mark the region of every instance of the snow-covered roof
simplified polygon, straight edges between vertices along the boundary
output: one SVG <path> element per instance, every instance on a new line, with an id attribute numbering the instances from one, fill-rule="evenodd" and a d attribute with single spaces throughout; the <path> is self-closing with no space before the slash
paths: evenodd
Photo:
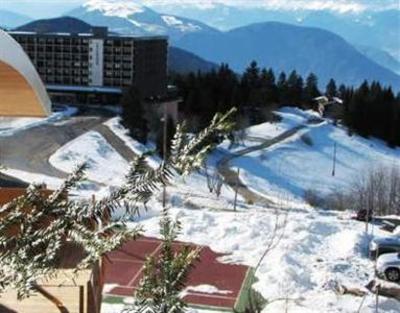
<path id="1" fill-rule="evenodd" d="M 320 96 L 313 99 L 316 101 L 329 101 L 329 99 L 325 96 Z"/>
<path id="2" fill-rule="evenodd" d="M 335 103 L 343 104 L 343 100 L 337 97 L 333 97 L 333 101 L 337 102 Z"/>

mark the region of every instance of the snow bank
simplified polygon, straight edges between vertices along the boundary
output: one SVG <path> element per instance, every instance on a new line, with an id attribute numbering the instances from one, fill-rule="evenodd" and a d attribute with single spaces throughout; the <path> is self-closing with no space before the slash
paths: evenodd
<path id="1" fill-rule="evenodd" d="M 45 175 L 36 173 L 33 173 L 15 169 L 5 168 L 7 169 L 1 169 L 3 173 L 8 175 L 19 179 L 29 184 L 45 184 L 50 190 L 55 190 L 61 186 L 64 181 L 63 179 Z M 109 195 L 110 191 L 109 187 L 103 187 L 93 183 L 87 182 L 83 182 L 69 193 L 69 196 L 73 198 L 86 199 L 91 199 L 94 194 L 99 199 Z"/>
<path id="2" fill-rule="evenodd" d="M 15 169 L 6 168 L 1 170 L 1 172 L 5 174 L 19 179 L 25 182 L 35 184 L 44 184 L 50 189 L 55 189 L 62 185 L 63 180 L 59 178 L 54 177 L 41 174 L 37 173 L 33 173 Z"/>
<path id="3" fill-rule="evenodd" d="M 78 108 L 72 107 L 64 107 L 62 111 L 55 112 L 50 116 L 46 118 L 10 117 L 0 117 L 0 136 L 11 136 L 17 133 L 17 132 L 41 125 L 55 122 L 69 116 L 76 114 Z"/>
<path id="4" fill-rule="evenodd" d="M 180 294 L 181 299 L 182 298 L 190 294 L 197 294 L 199 293 L 204 294 L 223 295 L 227 295 L 232 293 L 232 291 L 228 290 L 221 290 L 216 287 L 212 285 L 202 284 L 203 285 L 193 286 L 189 286 L 184 289 Z"/>
<path id="5" fill-rule="evenodd" d="M 49 161 L 54 167 L 67 173 L 72 172 L 78 164 L 86 163 L 88 167 L 86 172 L 88 179 L 98 183 L 104 184 L 108 186 L 119 186 L 124 182 L 124 178 L 129 169 L 129 165 L 107 141 L 98 132 L 92 131 L 88 132 L 65 145 L 58 150 L 50 157 Z"/>
<path id="6" fill-rule="evenodd" d="M 111 119 L 103 124 L 108 127 L 137 155 L 141 155 L 155 149 L 155 146 L 149 143 L 150 144 L 145 145 L 135 140 L 128 135 L 129 131 L 125 127 L 121 125 L 121 117 L 116 117 Z M 152 168 L 157 168 L 161 164 L 162 160 L 156 156 L 150 156 L 146 158 L 148 163 Z"/>

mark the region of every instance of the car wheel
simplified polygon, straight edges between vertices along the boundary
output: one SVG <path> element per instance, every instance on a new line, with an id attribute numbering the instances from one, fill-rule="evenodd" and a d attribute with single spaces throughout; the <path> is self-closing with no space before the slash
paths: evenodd
<path id="1" fill-rule="evenodd" d="M 389 268 L 385 271 L 385 275 L 388 281 L 395 282 L 396 282 L 400 281 L 400 270 L 396 268 Z"/>

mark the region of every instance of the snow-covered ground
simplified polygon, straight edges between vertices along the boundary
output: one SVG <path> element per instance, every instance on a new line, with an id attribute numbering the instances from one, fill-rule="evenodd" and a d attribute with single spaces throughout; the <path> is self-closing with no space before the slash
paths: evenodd
<path id="1" fill-rule="evenodd" d="M 313 111 L 303 111 L 297 108 L 289 107 L 285 107 L 275 112 L 281 119 L 279 122 L 269 122 L 256 125 L 246 128 L 244 133 L 245 137 L 238 143 L 232 147 L 230 147 L 230 142 L 227 140 L 220 145 L 220 148 L 225 149 L 229 149 L 230 152 L 234 152 L 242 149 L 260 144 L 262 141 L 274 138 L 295 127 L 306 124 L 311 119 L 319 118 L 319 115 Z"/>
<path id="2" fill-rule="evenodd" d="M 0 117 L 0 136 L 11 136 L 20 131 L 24 130 L 41 125 L 47 124 L 53 122 L 60 120 L 63 118 L 74 115 L 77 111 L 77 108 L 71 107 L 65 107 L 60 111 L 55 112 L 47 118 L 34 118 L 12 117 Z"/>
<path id="3" fill-rule="evenodd" d="M 239 198 L 240 204 L 237 212 L 233 212 L 232 206 L 234 191 L 224 185 L 220 199 L 209 193 L 205 176 L 199 172 L 184 179 L 178 179 L 168 189 L 170 210 L 172 215 L 180 218 L 183 226 L 180 240 L 209 246 L 217 252 L 229 253 L 221 261 L 255 266 L 260 260 L 265 250 L 270 244 L 277 220 L 279 225 L 274 247 L 263 260 L 256 274 L 258 281 L 254 286 L 268 302 L 262 313 L 285 312 L 287 303 L 287 313 L 355 313 L 364 299 L 349 295 L 337 295 L 332 288 L 336 283 L 363 288 L 373 276 L 373 264 L 367 257 L 367 248 L 370 237 L 364 234 L 364 224 L 349 219 L 348 213 L 325 211 L 309 207 L 301 198 L 303 191 L 312 188 L 326 193 L 344 187 L 367 166 L 382 162 L 388 165 L 397 165 L 400 160 L 400 150 L 391 150 L 379 141 L 347 136 L 346 131 L 324 122 L 318 125 L 307 125 L 304 130 L 285 141 L 263 151 L 255 152 L 234 160 L 233 166 L 242 166 L 242 178 L 253 189 L 275 200 L 277 208 L 260 207 L 246 204 Z M 88 178 L 105 188 L 122 183 L 128 167 L 127 163 L 98 132 L 89 132 L 60 148 L 50 159 L 51 164 L 60 170 L 71 172 L 75 165 L 85 161 L 89 163 Z M 247 132 L 253 137 L 272 138 L 296 126 L 305 124 L 313 114 L 288 108 L 279 112 L 283 119 L 280 123 L 267 123 L 253 127 Z M 149 204 L 150 211 L 142 213 L 139 221 L 149 236 L 158 236 L 158 226 L 161 206 L 158 194 Z M 112 119 L 105 124 L 136 153 L 142 153 L 151 149 L 130 139 L 118 119 Z M 400 303 L 380 296 L 380 312 L 391 313 L 399 312 Z M 208 162 L 210 174 L 214 171 L 216 162 L 226 153 L 227 144 L 223 143 L 221 148 L 211 155 Z M 375 313 L 375 297 L 368 295 L 359 313 Z M 331 177 L 333 142 L 337 142 L 337 176 Z M 120 313 L 123 306 L 107 304 L 103 308 L 104 313 Z M 312 146 L 307 145 L 301 137 L 306 133 L 312 141 Z M 191 286 L 211 291 L 213 286 Z M 29 173 L 31 179 L 50 179 L 46 177 L 34 177 L 34 173 Z M 150 159 L 150 164 L 156 166 L 160 160 Z M 374 229 L 374 235 L 385 235 L 380 230 Z M 198 309 L 191 309 L 190 313 L 197 313 Z M 87 189 L 91 191 L 90 181 Z"/>
<path id="4" fill-rule="evenodd" d="M 319 117 L 316 112 L 310 111 L 303 111 L 297 108 L 284 107 L 275 113 L 281 117 L 281 121 L 274 123 L 264 123 L 247 128 L 246 131 L 247 136 L 268 139 L 273 138 L 278 136 L 284 132 L 295 127 L 299 125 L 305 124 L 310 118 L 314 118 Z"/>
<path id="5" fill-rule="evenodd" d="M 364 236 L 364 224 L 349 219 L 348 215 L 343 213 L 320 211 L 301 204 L 291 207 L 281 203 L 286 210 L 278 211 L 254 207 L 238 212 L 217 212 L 213 210 L 188 210 L 184 207 L 171 207 L 171 214 L 181 220 L 183 228 L 180 240 L 209 246 L 215 251 L 230 254 L 220 260 L 224 262 L 239 263 L 255 267 L 270 243 L 277 219 L 279 220 L 278 243 L 262 262 L 256 275 L 259 280 L 254 286 L 270 303 L 264 310 L 265 313 L 285 312 L 285 298 L 289 298 L 289 312 L 316 313 L 355 312 L 363 299 L 349 295 L 339 296 L 332 289 L 336 282 L 352 287 L 363 288 L 373 276 L 373 264 L 367 257 L 368 237 Z M 158 236 L 158 215 L 154 213 L 140 221 L 149 236 Z M 380 298 L 382 312 L 398 312 L 399 302 L 392 300 Z M 375 297 L 368 296 L 360 313 L 374 312 Z M 377 229 L 374 233 L 381 233 Z"/>
<path id="6" fill-rule="evenodd" d="M 348 295 L 337 295 L 333 289 L 337 283 L 350 287 L 363 288 L 373 277 L 373 263 L 367 258 L 367 249 L 370 236 L 365 235 L 363 224 L 350 219 L 348 213 L 332 212 L 314 209 L 305 204 L 290 185 L 279 185 L 271 195 L 270 175 L 263 176 L 264 166 L 269 167 L 278 174 L 285 175 L 280 178 L 282 182 L 286 179 L 303 190 L 315 185 L 326 191 L 331 191 L 329 177 L 325 180 L 324 169 L 331 160 L 329 140 L 335 140 L 338 144 L 338 179 L 333 182 L 339 184 L 350 181 L 362 166 L 370 164 L 377 158 L 391 164 L 400 160 L 399 150 L 393 150 L 376 140 L 368 140 L 355 136 L 349 138 L 344 130 L 325 123 L 318 126 L 312 126 L 292 138 L 267 151 L 268 160 L 264 160 L 256 153 L 238 159 L 236 164 L 244 168 L 244 179 L 254 189 L 272 198 L 282 208 L 278 210 L 242 205 L 239 212 L 232 212 L 233 191 L 226 187 L 219 200 L 208 192 L 204 175 L 194 174 L 184 181 L 178 180 L 174 186 L 167 188 L 171 198 L 171 213 L 180 218 L 183 228 L 180 240 L 209 246 L 217 252 L 229 253 L 221 261 L 256 266 L 270 242 L 277 219 L 280 226 L 278 233 L 278 245 L 267 254 L 256 274 L 259 280 L 254 286 L 270 303 L 264 308 L 263 313 L 285 312 L 287 304 L 287 312 L 306 313 L 356 312 L 364 299 Z M 259 138 L 273 138 L 296 126 L 305 124 L 313 114 L 288 108 L 278 113 L 283 117 L 281 123 L 267 123 L 250 128 L 247 134 Z M 153 202 L 151 211 L 140 221 L 149 236 L 158 236 L 159 203 Z M 380 311 L 390 313 L 399 312 L 400 302 L 380 297 Z M 375 309 L 375 297 L 369 294 L 365 299 L 359 313 L 372 313 Z M 106 313 L 119 313 L 123 305 L 108 305 L 103 308 Z M 209 157 L 210 172 L 222 154 L 218 151 Z M 314 145 L 310 148 L 300 139 L 304 132 L 309 133 Z M 374 229 L 374 235 L 385 236 L 380 230 Z M 314 182 L 311 173 L 318 177 L 319 181 Z M 288 161 L 300 157 L 299 163 Z M 196 204 L 194 209 L 188 202 Z M 228 146 L 224 142 L 222 150 Z M 305 163 L 304 174 L 301 168 Z M 192 313 L 199 311 L 191 309 Z"/>
<path id="7" fill-rule="evenodd" d="M 117 186 L 122 184 L 129 168 L 128 162 L 120 156 L 114 148 L 106 141 L 102 135 L 94 131 L 90 131 L 65 145 L 55 152 L 49 159 L 50 164 L 56 168 L 67 173 L 71 173 L 79 165 L 85 163 L 87 166 L 86 174 L 88 179 L 98 183 L 113 186 Z"/>
<path id="8" fill-rule="evenodd" d="M 241 178 L 251 189 L 264 194 L 274 195 L 284 192 L 288 192 L 295 196 L 302 198 L 306 190 L 314 190 L 322 194 L 326 194 L 336 191 L 348 189 L 352 183 L 369 169 L 380 166 L 391 167 L 400 167 L 400 149 L 391 149 L 384 143 L 375 139 L 366 139 L 356 135 L 349 136 L 344 128 L 336 127 L 327 121 L 321 124 L 308 126 L 292 137 L 265 150 L 257 151 L 233 160 L 232 165 L 242 168 Z M 264 131 L 272 125 L 267 123 L 253 128 L 252 134 L 260 138 L 269 132 Z M 335 143 L 336 145 L 336 163 L 335 176 L 332 176 Z M 281 123 L 274 127 L 279 128 Z M 272 130 L 273 135 L 277 134 Z"/>

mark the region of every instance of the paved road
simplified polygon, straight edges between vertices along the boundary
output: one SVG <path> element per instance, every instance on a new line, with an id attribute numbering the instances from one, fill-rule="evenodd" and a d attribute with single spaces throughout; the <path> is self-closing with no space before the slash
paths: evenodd
<path id="1" fill-rule="evenodd" d="M 296 127 L 289 130 L 274 138 L 265 140 L 263 143 L 243 149 L 237 152 L 230 154 L 223 158 L 219 161 L 217 166 L 220 173 L 223 177 L 225 182 L 232 188 L 234 189 L 238 188 L 238 193 L 244 198 L 246 202 L 251 203 L 257 204 L 263 206 L 271 206 L 275 204 L 272 201 L 265 197 L 249 189 L 237 175 L 237 171 L 232 169 L 230 166 L 230 162 L 234 159 L 253 152 L 256 151 L 265 149 L 270 147 L 294 135 L 307 126 L 305 125 L 300 125 Z"/>
<path id="2" fill-rule="evenodd" d="M 133 158 L 136 156 L 134 152 L 126 145 L 124 141 L 119 138 L 110 128 L 102 124 L 96 126 L 93 130 L 99 132 L 106 140 L 124 159 L 129 162 L 132 162 Z"/>
<path id="3" fill-rule="evenodd" d="M 58 149 L 70 141 L 101 124 L 106 120 L 106 118 L 97 116 L 79 116 L 62 120 L 53 124 L 42 125 L 21 131 L 12 136 L 6 137 L 0 137 L 0 164 L 10 168 L 47 175 L 59 178 L 65 178 L 67 174 L 52 167 L 48 161 L 50 156 Z"/>

